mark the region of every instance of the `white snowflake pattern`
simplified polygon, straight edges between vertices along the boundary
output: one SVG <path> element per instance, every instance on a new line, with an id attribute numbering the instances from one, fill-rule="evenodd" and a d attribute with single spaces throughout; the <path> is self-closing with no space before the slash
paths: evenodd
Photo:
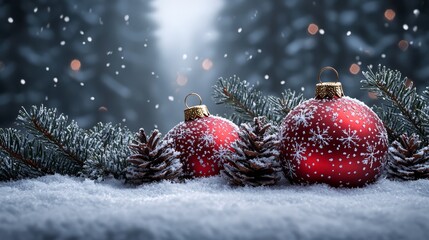
<path id="1" fill-rule="evenodd" d="M 177 130 L 179 131 L 176 131 L 176 135 L 179 137 L 191 135 L 193 134 L 193 132 L 189 127 L 185 126 L 182 127 Z"/>
<path id="2" fill-rule="evenodd" d="M 379 143 L 387 145 L 388 141 L 388 136 L 386 131 L 381 124 L 377 124 L 376 127 L 377 133 L 376 137 L 377 137 Z"/>
<path id="3" fill-rule="evenodd" d="M 298 113 L 291 118 L 295 121 L 295 122 L 297 126 L 302 125 L 305 127 L 309 125 L 309 121 L 314 118 L 313 113 L 314 115 L 314 111 L 311 109 L 306 108 L 304 109 L 300 109 Z"/>
<path id="4" fill-rule="evenodd" d="M 369 164 L 372 169 L 372 167 L 373 163 L 377 161 L 379 159 L 375 156 L 379 153 L 379 150 L 376 150 L 375 146 L 370 145 L 367 141 L 366 146 L 367 144 L 367 148 L 366 150 L 367 152 L 359 154 L 365 158 L 362 162 L 367 165 Z"/>
<path id="5" fill-rule="evenodd" d="M 339 139 L 341 142 L 349 148 L 355 147 L 357 143 L 360 139 L 357 135 L 357 131 L 355 130 L 351 130 L 349 125 L 348 130 L 342 130 L 342 131 L 344 134 L 344 136 L 341 136 Z"/>
<path id="6" fill-rule="evenodd" d="M 310 130 L 310 134 L 312 134 L 312 137 L 309 139 L 319 145 L 320 148 L 329 144 L 329 140 L 330 142 L 332 139 L 332 138 L 328 133 L 329 127 L 322 129 L 321 130 L 319 126 L 317 126 L 316 130 L 312 129 Z"/>
<path id="7" fill-rule="evenodd" d="M 297 161 L 298 163 L 298 165 L 301 161 L 302 160 L 307 160 L 307 157 L 303 156 L 303 154 L 306 150 L 306 149 L 301 143 L 297 143 L 297 141 L 294 146 L 294 153 L 292 154 L 293 160 Z"/>
<path id="8" fill-rule="evenodd" d="M 280 134 L 282 135 L 278 136 L 278 141 L 281 142 L 289 142 L 291 140 L 291 136 L 290 136 L 287 134 Z M 282 130 L 280 131 L 284 133 L 286 130 Z"/>
<path id="9" fill-rule="evenodd" d="M 214 141 L 215 137 L 213 136 L 214 135 L 208 132 L 205 132 L 201 137 L 201 143 L 205 146 L 211 146 L 215 143 Z"/>
<path id="10" fill-rule="evenodd" d="M 297 176 L 295 166 L 289 161 L 285 161 L 284 164 L 283 168 L 282 168 L 285 175 L 286 176 L 292 177 Z"/>
<path id="11" fill-rule="evenodd" d="M 214 150 L 214 156 L 216 156 L 220 158 L 220 159 L 224 159 L 228 157 L 232 154 L 232 151 L 222 146 L 218 147 L 220 148 Z"/>
<path id="12" fill-rule="evenodd" d="M 331 121 L 335 122 L 337 119 L 339 115 L 337 112 L 334 112 L 331 117 Z"/>

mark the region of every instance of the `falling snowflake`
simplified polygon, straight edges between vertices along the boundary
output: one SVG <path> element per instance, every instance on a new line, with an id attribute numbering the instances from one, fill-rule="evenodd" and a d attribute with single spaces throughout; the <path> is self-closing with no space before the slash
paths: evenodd
<path id="1" fill-rule="evenodd" d="M 293 160 L 297 161 L 298 163 L 299 164 L 301 160 L 307 160 L 307 159 L 303 154 L 306 150 L 306 148 L 300 143 L 295 142 L 294 149 L 294 154 L 292 154 L 293 158 Z"/>
<path id="2" fill-rule="evenodd" d="M 357 135 L 357 131 L 355 130 L 351 130 L 349 125 L 349 127 L 347 130 L 343 130 L 341 131 L 345 134 L 339 138 L 340 141 L 349 148 L 355 147 L 357 143 L 360 139 Z"/>
<path id="3" fill-rule="evenodd" d="M 421 13 L 420 12 L 419 9 L 414 9 L 413 12 L 414 15 L 417 16 Z"/>
<path id="4" fill-rule="evenodd" d="M 307 108 L 305 109 L 300 109 L 298 114 L 297 114 L 292 117 L 295 122 L 297 126 L 302 125 L 305 127 L 309 125 L 310 120 L 314 118 L 313 114 L 314 114 L 313 110 L 311 109 L 307 109 Z"/>
<path id="5" fill-rule="evenodd" d="M 319 145 L 321 149 L 324 146 L 328 145 L 330 140 L 332 140 L 332 138 L 328 133 L 328 131 L 329 127 L 328 127 L 324 129 L 323 130 L 318 127 L 320 126 L 317 126 L 316 130 L 312 129 L 310 130 L 310 134 L 312 134 L 312 137 L 309 139 Z"/>
<path id="6" fill-rule="evenodd" d="M 377 161 L 379 159 L 375 156 L 380 152 L 377 150 L 376 150 L 375 146 L 373 146 L 368 143 L 366 144 L 367 148 L 365 153 L 363 153 L 359 154 L 365 158 L 362 162 L 367 165 L 370 164 L 371 169 L 373 164 L 373 163 Z"/>

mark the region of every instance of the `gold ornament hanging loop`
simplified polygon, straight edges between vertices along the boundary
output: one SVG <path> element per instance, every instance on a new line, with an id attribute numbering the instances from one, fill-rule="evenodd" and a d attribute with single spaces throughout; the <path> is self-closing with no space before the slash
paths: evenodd
<path id="1" fill-rule="evenodd" d="M 188 97 L 193 96 L 197 96 L 199 99 L 200 103 L 197 105 L 202 105 L 202 99 L 200 95 L 196 93 L 190 93 L 187 95 L 186 96 L 184 100 L 185 106 L 188 108 L 190 108 L 187 102 Z"/>
<path id="2" fill-rule="evenodd" d="M 318 99 L 327 99 L 340 98 L 344 96 L 344 91 L 343 93 L 342 85 L 339 81 L 339 75 L 336 69 L 330 66 L 326 66 L 321 69 L 318 77 L 319 83 L 316 84 L 316 91 L 315 98 Z M 330 70 L 334 72 L 336 74 L 337 80 L 336 82 L 322 82 L 321 79 L 321 75 L 325 70 Z"/>
<path id="3" fill-rule="evenodd" d="M 210 114 L 208 110 L 207 106 L 202 104 L 202 99 L 200 95 L 196 93 L 191 93 L 187 95 L 186 96 L 184 100 L 184 101 L 186 108 L 184 111 L 185 121 L 190 121 L 195 119 L 204 117 L 208 117 Z M 187 102 L 187 100 L 189 96 L 196 96 L 198 97 L 200 101 L 199 105 L 193 106 L 189 106 Z"/>
<path id="4" fill-rule="evenodd" d="M 327 70 L 329 70 L 333 71 L 336 75 L 337 81 L 335 82 L 339 82 L 339 75 L 338 71 L 334 68 L 330 66 L 325 66 L 327 67 L 324 67 L 320 70 L 318 78 L 319 82 L 322 83 L 321 78 L 322 73 Z"/>

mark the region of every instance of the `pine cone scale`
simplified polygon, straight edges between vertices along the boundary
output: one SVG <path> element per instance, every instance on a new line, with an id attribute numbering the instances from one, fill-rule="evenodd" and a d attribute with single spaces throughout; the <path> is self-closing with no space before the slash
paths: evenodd
<path id="1" fill-rule="evenodd" d="M 423 178 L 429 179 L 429 146 L 422 147 L 422 141 L 420 141 L 417 135 L 413 134 L 410 136 L 404 134 L 400 136 L 400 141 L 394 141 L 389 149 L 389 155 L 387 167 L 387 177 L 391 179 L 410 180 L 415 180 Z"/>
<path id="2" fill-rule="evenodd" d="M 229 181 L 229 184 L 243 186 L 247 185 L 255 187 L 257 186 L 274 185 L 279 181 L 279 168 L 276 168 L 274 163 L 279 154 L 276 148 L 278 140 L 274 135 L 269 133 L 271 129 L 271 124 L 267 123 L 265 118 L 259 117 L 254 119 L 253 125 L 245 123 L 240 126 L 239 136 L 239 140 L 232 145 L 234 150 L 225 160 L 224 169 L 222 172 L 222 176 Z"/>
<path id="3" fill-rule="evenodd" d="M 149 138 L 146 135 L 143 129 L 140 129 L 136 136 L 134 142 L 130 145 L 133 155 L 129 156 L 127 160 L 130 165 L 129 166 L 126 171 L 126 178 L 128 183 L 139 184 L 156 181 L 167 180 L 174 180 L 182 174 L 182 167 L 179 157 L 178 159 L 179 153 L 169 147 L 167 141 L 161 140 L 159 130 L 154 130 Z"/>

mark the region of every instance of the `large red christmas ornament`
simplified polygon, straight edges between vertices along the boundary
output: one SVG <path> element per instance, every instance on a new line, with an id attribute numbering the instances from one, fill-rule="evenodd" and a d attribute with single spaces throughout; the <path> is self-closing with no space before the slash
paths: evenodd
<path id="1" fill-rule="evenodd" d="M 374 112 L 363 103 L 355 99 L 345 97 L 340 82 L 320 82 L 320 76 L 323 71 L 329 69 L 334 71 L 338 75 L 337 71 L 331 67 L 324 67 L 319 74 L 319 82 L 316 86 L 316 97 L 306 101 L 299 105 L 288 114 L 282 124 L 280 133 L 281 141 L 280 149 L 283 168 L 288 171 L 286 175 L 292 183 L 306 184 L 311 183 L 326 183 L 332 186 L 341 187 L 360 187 L 375 181 L 379 176 L 386 159 L 388 139 L 387 134 L 382 122 Z"/>
<path id="2" fill-rule="evenodd" d="M 181 122 L 167 133 L 166 137 L 170 143 L 180 153 L 180 158 L 184 168 L 185 177 L 206 177 L 216 175 L 223 169 L 223 155 L 232 150 L 231 144 L 238 139 L 238 128 L 235 124 L 228 120 L 217 116 L 211 116 L 206 106 L 201 104 L 202 102 L 201 98 L 197 93 L 192 93 L 186 96 L 185 101 L 186 109 L 184 110 L 185 118 L 185 122 Z M 200 101 L 200 105 L 189 107 L 186 100 L 191 95 L 197 96 Z"/>

